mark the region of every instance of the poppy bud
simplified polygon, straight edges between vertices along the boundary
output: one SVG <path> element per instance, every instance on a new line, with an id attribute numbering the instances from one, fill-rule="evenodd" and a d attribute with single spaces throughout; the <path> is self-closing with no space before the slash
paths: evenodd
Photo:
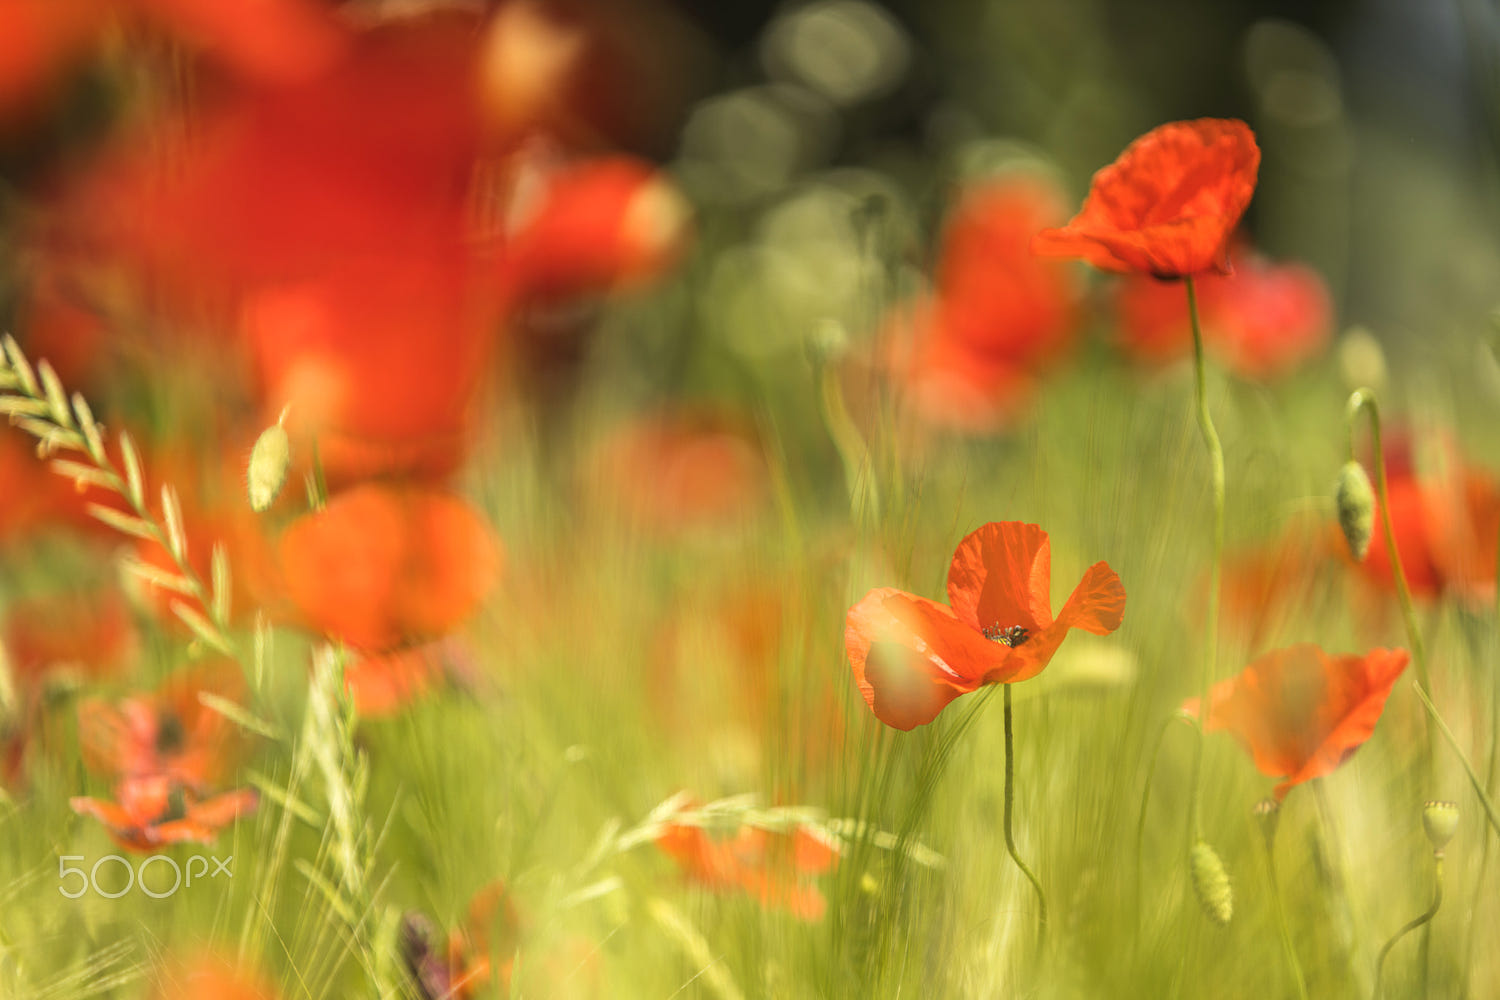
<path id="1" fill-rule="evenodd" d="M 1446 846 L 1456 832 L 1460 814 L 1456 803 L 1449 801 L 1429 801 L 1424 806 L 1422 817 L 1424 829 L 1435 853 L 1440 856 Z"/>
<path id="2" fill-rule="evenodd" d="M 1338 479 L 1335 496 L 1339 523 L 1349 548 L 1350 553 L 1356 562 L 1362 562 L 1368 551 L 1373 531 L 1375 498 L 1368 475 L 1357 461 L 1351 460 L 1343 466 Z"/>
<path id="3" fill-rule="evenodd" d="M 290 440 L 283 424 L 279 422 L 262 432 L 253 446 L 248 465 L 248 495 L 251 508 L 258 514 L 267 510 L 276 499 L 284 485 L 291 459 Z"/>
<path id="4" fill-rule="evenodd" d="M 1192 884 L 1201 906 L 1207 916 L 1220 926 L 1229 924 L 1233 911 L 1233 894 L 1231 882 L 1222 862 L 1213 848 L 1204 841 L 1198 841 L 1192 847 L 1189 855 Z"/>
<path id="5" fill-rule="evenodd" d="M 1264 834 L 1268 847 L 1273 843 L 1275 835 L 1279 822 L 1279 803 L 1273 798 L 1266 798 L 1256 803 L 1253 813 Z"/>

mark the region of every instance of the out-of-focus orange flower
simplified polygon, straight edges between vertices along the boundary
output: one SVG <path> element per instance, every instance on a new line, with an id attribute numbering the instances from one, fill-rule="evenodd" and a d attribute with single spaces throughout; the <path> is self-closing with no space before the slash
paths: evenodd
<path id="1" fill-rule="evenodd" d="M 1018 172 L 981 183 L 963 194 L 944 228 L 932 297 L 903 307 L 892 324 L 890 364 L 905 387 L 908 402 L 925 422 L 969 433 L 988 433 L 1008 423 L 1030 402 L 1034 374 L 1068 350 L 1078 323 L 1077 292 L 1070 272 L 1059 263 L 1037 259 L 1029 250 L 1032 235 L 1041 227 L 1060 221 L 1064 213 L 1061 196 L 1051 183 L 1038 175 Z"/>
<path id="2" fill-rule="evenodd" d="M 549 301 L 635 285 L 664 273 L 679 257 L 689 240 L 690 211 L 681 194 L 657 170 L 638 160 L 616 156 L 591 159 L 550 171 L 544 169 L 533 183 L 541 189 L 524 195 L 501 256 L 502 279 L 515 299 Z"/>
<path id="3" fill-rule="evenodd" d="M 280 84 L 312 75 L 328 66 L 344 45 L 344 34 L 336 18 L 325 7 L 307 0 L 6 0 L 0 7 L 0 118 L 30 107 L 68 69 L 122 21 L 141 21 L 209 55 L 212 59 L 248 80 Z"/>
<path id="4" fill-rule="evenodd" d="M 745 824 L 729 838 L 715 838 L 700 826 L 669 822 L 655 840 L 660 849 L 675 860 L 690 879 L 719 892 L 744 891 L 766 906 L 783 909 L 804 920 L 820 920 L 826 911 L 826 901 L 812 878 L 832 870 L 840 856 L 836 847 L 801 825 L 786 833 L 775 833 Z"/>
<path id="5" fill-rule="evenodd" d="M 1500 528 L 1500 485 L 1492 475 L 1469 464 L 1449 436 L 1439 434 L 1430 443 L 1423 457 L 1431 460 L 1419 464 L 1415 443 L 1399 430 L 1387 433 L 1385 456 L 1393 533 L 1409 588 L 1415 596 L 1431 598 L 1446 594 L 1472 605 L 1487 607 L 1494 601 Z M 1375 533 L 1368 554 L 1359 567 L 1364 577 L 1384 590 L 1394 590 L 1394 579 L 1384 540 L 1381 507 L 1377 495 L 1375 513 Z"/>
<path id="6" fill-rule="evenodd" d="M 65 594 L 33 599 L 11 605 L 5 616 L 3 628 L 5 652 L 20 688 L 36 690 L 47 675 L 59 671 L 74 671 L 86 678 L 100 678 L 116 672 L 133 658 L 138 648 L 137 633 L 121 595 L 113 588 L 86 594 Z"/>
<path id="7" fill-rule="evenodd" d="M 155 694 L 130 697 L 113 706 L 100 699 L 87 699 L 79 705 L 80 739 L 85 762 L 100 773 L 122 779 L 137 779 L 160 776 L 200 793 L 217 783 L 228 770 L 237 749 L 239 732 L 228 720 L 202 703 L 200 694 L 206 693 L 232 701 L 244 700 L 245 685 L 236 666 L 226 661 L 215 662 L 173 676 Z"/>
<path id="8" fill-rule="evenodd" d="M 501 993 L 509 992 L 515 956 L 521 933 L 520 918 L 507 887 L 496 881 L 479 890 L 470 901 L 465 924 L 451 933 L 444 948 L 431 922 L 419 912 L 406 913 L 401 930 L 401 950 L 408 968 L 424 1000 L 468 1000 L 479 997 L 482 989 L 496 979 Z"/>
<path id="9" fill-rule="evenodd" d="M 155 973 L 150 1000 L 200 1000 L 211 997 L 217 1000 L 278 1000 L 280 993 L 256 970 L 214 955 L 204 954 L 192 958 L 167 963 Z"/>
<path id="10" fill-rule="evenodd" d="M 1100 635 L 1115 631 L 1123 620 L 1125 593 L 1117 575 L 1102 561 L 1089 568 L 1054 620 L 1050 609 L 1050 542 L 1046 532 L 1035 525 L 1013 522 L 990 522 L 967 536 L 955 552 L 946 585 L 951 608 L 893 588 L 875 588 L 848 612 L 845 634 L 846 648 L 859 689 L 876 716 L 886 724 L 906 731 L 931 721 L 948 702 L 985 684 L 1024 681 L 1043 671 L 1070 629 L 1079 628 Z"/>
<path id="11" fill-rule="evenodd" d="M 1233 273 L 1227 277 L 1208 273 L 1197 279 L 1196 289 L 1205 348 L 1231 370 L 1247 378 L 1271 379 L 1291 372 L 1324 349 L 1330 337 L 1333 321 L 1331 299 L 1320 276 L 1310 268 L 1293 264 L 1273 265 L 1252 254 L 1235 254 Z M 1188 355 L 1193 347 L 1186 299 L 1179 287 L 1137 274 L 1121 284 L 1117 301 L 1122 348 L 1138 360 L 1157 363 Z"/>
<path id="12" fill-rule="evenodd" d="M 378 717 L 393 714 L 452 679 L 462 684 L 472 679 L 471 654 L 460 637 L 449 636 L 438 641 L 362 656 L 346 664 L 344 671 L 345 686 L 360 717 Z"/>
<path id="13" fill-rule="evenodd" d="M 1162 279 L 1193 276 L 1212 270 L 1229 274 L 1228 241 L 1253 196 L 1261 154 L 1251 129 L 1239 120 L 1200 119 L 1163 124 L 1135 140 L 1114 163 L 1096 172 L 1082 210 L 1064 228 L 1041 230 L 1032 245 L 1038 255 L 1081 258 L 1104 270 L 1146 273 Z"/>
<path id="14" fill-rule="evenodd" d="M 444 636 L 458 627 L 478 607 L 500 571 L 500 546 L 490 528 L 470 505 L 449 493 L 369 482 L 333 496 L 324 509 L 299 518 L 283 534 L 278 544 L 279 559 L 287 590 L 304 624 L 364 652 L 387 652 L 413 642 Z"/>
<path id="15" fill-rule="evenodd" d="M 1283 779 L 1274 789 L 1275 798 L 1282 799 L 1292 787 L 1333 771 L 1372 735 L 1393 685 L 1410 661 L 1408 651 L 1377 649 L 1363 655 L 1329 656 L 1314 644 L 1300 644 L 1258 657 L 1237 676 L 1218 683 L 1211 691 L 1206 731 L 1227 730 L 1250 752 L 1259 771 L 1269 776 Z M 1183 709 L 1196 717 L 1200 714 L 1200 698 L 1186 702 Z"/>
<path id="16" fill-rule="evenodd" d="M 157 845 L 188 841 L 210 843 L 222 827 L 255 808 L 258 798 L 253 788 L 213 795 L 212 789 L 229 769 L 239 733 L 228 720 L 202 703 L 200 695 L 206 693 L 236 701 L 243 697 L 243 682 L 235 665 L 222 661 L 177 675 L 153 695 L 127 698 L 115 707 L 93 698 L 79 706 L 79 729 L 84 758 L 91 767 L 114 778 L 116 802 L 77 796 L 70 803 L 75 812 L 99 818 L 120 845 L 146 851 Z"/>
<path id="17" fill-rule="evenodd" d="M 750 517 L 765 501 L 766 471 L 764 456 L 754 439 L 728 418 L 708 412 L 663 412 L 624 424 L 607 439 L 597 453 L 590 477 L 598 494 L 618 501 L 627 515 L 641 525 L 669 534 L 698 527 L 725 526 Z"/>
<path id="18" fill-rule="evenodd" d="M 130 850 L 150 851 L 162 845 L 188 842 L 213 843 L 222 828 L 254 810 L 258 804 L 258 795 L 254 789 L 240 789 L 204 798 L 188 787 L 175 783 L 164 774 L 124 780 L 116 786 L 117 802 L 88 797 L 72 797 L 69 805 L 76 814 L 92 816 L 104 825 L 116 843 Z"/>

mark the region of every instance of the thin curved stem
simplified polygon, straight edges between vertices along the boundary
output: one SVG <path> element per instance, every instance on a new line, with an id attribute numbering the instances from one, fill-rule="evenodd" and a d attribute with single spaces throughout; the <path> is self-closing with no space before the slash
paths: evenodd
<path id="1" fill-rule="evenodd" d="M 1435 890 L 1433 902 L 1426 911 L 1406 924 L 1391 937 L 1384 945 L 1377 956 L 1375 982 L 1373 994 L 1374 1000 L 1379 1000 L 1381 993 L 1383 966 L 1389 952 L 1407 934 L 1427 924 L 1437 914 L 1443 899 L 1443 857 L 1439 852 L 1435 857 Z"/>
<path id="2" fill-rule="evenodd" d="M 1005 751 L 1003 824 L 1005 841 L 1009 854 L 1016 865 L 1031 883 L 1038 897 L 1039 913 L 1039 932 L 1038 951 L 1045 937 L 1048 917 L 1046 897 L 1038 878 L 1021 859 L 1015 845 L 1012 830 L 1014 786 L 1013 714 L 1011 685 L 1004 683 L 1004 747 Z"/>
<path id="3" fill-rule="evenodd" d="M 1276 871 L 1274 853 L 1274 834 L 1268 834 L 1265 839 L 1267 873 L 1272 892 L 1273 904 L 1278 931 L 1297 989 L 1299 1000 L 1308 1000 L 1308 994 L 1304 975 L 1293 942 Z"/>
<path id="4" fill-rule="evenodd" d="M 1135 845 L 1135 940 L 1138 949 L 1142 935 L 1143 913 L 1143 884 L 1144 880 L 1143 845 L 1147 812 L 1154 780 L 1156 766 L 1169 729 L 1175 720 L 1196 727 L 1196 722 L 1180 712 L 1176 712 L 1163 721 L 1153 748 L 1143 790 L 1136 828 Z"/>
<path id="5" fill-rule="evenodd" d="M 1205 633 L 1200 682 L 1201 695 L 1200 712 L 1205 721 L 1210 709 L 1210 696 L 1217 652 L 1217 626 L 1220 596 L 1225 526 L 1225 471 L 1222 447 L 1209 410 L 1206 395 L 1206 370 L 1203 339 L 1193 278 L 1189 276 L 1184 279 L 1194 346 L 1196 412 L 1198 425 L 1210 458 L 1213 496 L 1213 532 L 1209 590 L 1204 625 Z M 1197 753 L 1195 757 L 1191 817 L 1186 842 L 1188 851 L 1194 842 L 1202 838 L 1201 810 L 1203 758 L 1206 725 L 1200 725 Z"/>
<path id="6" fill-rule="evenodd" d="M 1396 543 L 1391 520 L 1386 468 L 1384 459 L 1379 410 L 1373 391 L 1367 388 L 1359 388 L 1352 393 L 1347 404 L 1347 415 L 1350 449 L 1350 458 L 1354 459 L 1354 433 L 1359 411 L 1363 409 L 1368 413 L 1372 439 L 1372 447 L 1384 540 L 1393 575 L 1404 622 L 1421 685 L 1424 690 L 1431 690 L 1425 648 L 1420 631 L 1407 579 Z M 1429 759 L 1431 738 L 1429 730 Z"/>

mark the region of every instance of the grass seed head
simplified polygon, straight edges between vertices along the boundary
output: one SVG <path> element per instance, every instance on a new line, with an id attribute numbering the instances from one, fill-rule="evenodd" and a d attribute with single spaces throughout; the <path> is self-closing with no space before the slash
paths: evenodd
<path id="1" fill-rule="evenodd" d="M 1342 467 L 1337 483 L 1335 496 L 1339 523 L 1349 548 L 1350 553 L 1356 562 L 1362 562 L 1367 555 L 1373 531 L 1375 498 L 1369 477 L 1359 462 L 1351 460 Z"/>
<path id="2" fill-rule="evenodd" d="M 1221 926 L 1229 924 L 1233 913 L 1233 891 L 1229 876 L 1220 858 L 1214 849 L 1204 841 L 1197 841 L 1190 850 L 1189 858 L 1192 884 L 1204 912 L 1212 920 Z"/>
<path id="3" fill-rule="evenodd" d="M 267 429 L 259 436 L 252 450 L 248 466 L 248 495 L 251 508 L 258 514 L 267 510 L 279 495 L 286 480 L 291 460 L 290 438 L 283 425 L 278 422 Z"/>

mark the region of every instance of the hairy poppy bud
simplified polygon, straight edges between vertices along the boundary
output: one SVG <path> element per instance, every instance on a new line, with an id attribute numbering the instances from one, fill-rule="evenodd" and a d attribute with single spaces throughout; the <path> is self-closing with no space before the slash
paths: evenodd
<path id="1" fill-rule="evenodd" d="M 1219 925 L 1226 925 L 1231 921 L 1233 910 L 1233 891 L 1229 877 L 1220 858 L 1212 847 L 1204 841 L 1197 841 L 1191 849 L 1189 857 L 1191 877 L 1193 888 L 1206 915 Z"/>
<path id="2" fill-rule="evenodd" d="M 1256 803 L 1253 809 L 1253 813 L 1265 836 L 1268 847 L 1273 843 L 1280 816 L 1280 805 L 1276 799 L 1268 797 Z"/>
<path id="3" fill-rule="evenodd" d="M 290 440 L 287 432 L 279 421 L 263 432 L 253 447 L 248 465 L 248 495 L 251 508 L 258 514 L 267 510 L 276 499 L 285 483 L 291 459 Z"/>
<path id="4" fill-rule="evenodd" d="M 1375 496 L 1368 476 L 1358 461 L 1350 460 L 1343 467 L 1338 478 L 1335 497 L 1337 506 L 1338 520 L 1352 556 L 1356 562 L 1362 562 L 1368 552 L 1373 530 Z"/>
<path id="5" fill-rule="evenodd" d="M 1440 855 L 1457 830 L 1460 814 L 1456 803 L 1449 801 L 1429 801 L 1424 806 L 1422 817 L 1424 829 L 1435 853 Z"/>

